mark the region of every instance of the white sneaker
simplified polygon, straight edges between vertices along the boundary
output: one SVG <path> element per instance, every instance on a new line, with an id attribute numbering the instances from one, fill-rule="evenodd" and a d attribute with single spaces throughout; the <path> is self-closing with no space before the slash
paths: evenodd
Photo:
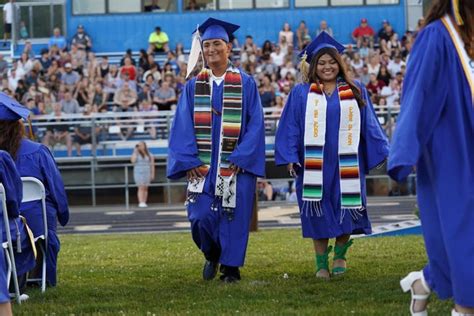
<path id="1" fill-rule="evenodd" d="M 427 316 L 428 314 L 426 309 L 422 311 L 418 312 L 414 312 L 414 306 L 415 300 L 427 300 L 431 293 L 431 291 L 424 279 L 423 272 L 421 271 L 414 271 L 416 272 L 411 272 L 403 279 L 400 282 L 401 287 L 404 292 L 410 291 L 411 295 L 410 312 L 412 316 Z M 413 290 L 413 283 L 418 280 L 421 280 L 422 285 L 424 289 L 427 294 L 415 294 Z"/>
<path id="2" fill-rule="evenodd" d="M 140 202 L 138 206 L 140 208 L 145 208 L 149 206 L 144 202 Z"/>

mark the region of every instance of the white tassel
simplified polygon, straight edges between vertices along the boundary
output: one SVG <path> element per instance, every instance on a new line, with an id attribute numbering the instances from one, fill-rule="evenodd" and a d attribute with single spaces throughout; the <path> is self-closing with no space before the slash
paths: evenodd
<path id="1" fill-rule="evenodd" d="M 188 79 L 190 75 L 193 71 L 197 64 L 199 60 L 199 57 L 203 55 L 202 54 L 201 40 L 198 28 L 200 28 L 198 24 L 195 32 L 193 36 L 191 48 L 190 53 L 188 58 L 187 71 L 186 79 Z"/>

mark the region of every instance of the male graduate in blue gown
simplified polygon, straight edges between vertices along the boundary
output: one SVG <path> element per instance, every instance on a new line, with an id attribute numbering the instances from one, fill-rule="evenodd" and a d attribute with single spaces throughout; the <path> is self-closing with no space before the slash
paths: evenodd
<path id="1" fill-rule="evenodd" d="M 191 225 L 193 239 L 206 258 L 203 270 L 203 280 L 212 280 L 216 275 L 220 263 L 222 273 L 221 280 L 231 283 L 240 280 L 239 267 L 243 266 L 248 241 L 250 220 L 252 212 L 256 186 L 256 177 L 264 177 L 265 161 L 264 127 L 262 109 L 256 84 L 252 77 L 232 65 L 230 59 L 232 48 L 229 38 L 240 26 L 211 18 L 199 27 L 205 61 L 208 67 L 203 69 L 197 77 L 187 82 L 178 104 L 170 136 L 167 175 L 170 179 L 178 179 L 187 176 L 188 182 L 188 215 Z"/>
<path id="2" fill-rule="evenodd" d="M 474 96 L 474 0 L 457 1 L 436 0 L 426 18 L 426 25 L 417 37 L 410 56 L 403 87 L 401 112 L 397 124 L 389 158 L 388 171 L 390 176 L 398 181 L 405 179 L 416 165 L 418 200 L 424 240 L 429 261 L 424 270 L 410 273 L 401 283 L 403 290 L 412 292 L 411 312 L 426 315 L 427 300 L 431 291 L 435 291 L 440 299 L 454 298 L 455 306 L 452 315 L 474 315 L 474 309 Z"/>
<path id="3" fill-rule="evenodd" d="M 46 279 L 48 284 L 52 286 L 56 285 L 56 274 L 57 258 L 60 248 L 60 244 L 59 239 L 56 233 L 57 221 L 62 225 L 66 225 L 69 219 L 69 215 L 68 202 L 62 179 L 53 157 L 46 146 L 30 141 L 23 136 L 24 127 L 20 118 L 27 116 L 21 111 L 27 109 L 5 94 L 0 93 L 0 149 L 6 150 L 14 158 L 17 169 L 21 177 L 33 177 L 41 181 L 45 187 L 46 195 L 46 208 L 47 214 L 48 234 L 46 266 Z M 21 215 L 25 217 L 34 237 L 44 235 L 44 228 L 41 201 L 32 201 L 21 204 L 20 211 Z M 13 140 L 5 138 L 5 135 L 10 135 Z"/>

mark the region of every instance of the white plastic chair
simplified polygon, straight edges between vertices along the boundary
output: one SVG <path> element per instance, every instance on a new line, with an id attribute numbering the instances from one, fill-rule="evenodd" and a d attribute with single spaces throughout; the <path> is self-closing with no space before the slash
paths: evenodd
<path id="1" fill-rule="evenodd" d="M 44 293 L 46 289 L 46 263 L 48 244 L 48 228 L 47 221 L 46 198 L 46 192 L 43 183 L 39 180 L 33 177 L 22 177 L 23 191 L 23 196 L 22 203 L 34 201 L 41 201 L 44 229 L 44 234 L 39 236 L 34 236 L 35 245 L 38 240 L 42 239 L 44 243 L 39 243 L 43 258 L 42 273 L 41 278 L 27 279 L 27 282 L 34 282 L 41 281 L 41 289 Z"/>
<path id="2" fill-rule="evenodd" d="M 7 285 L 9 285 L 11 278 L 13 278 L 15 291 L 15 296 L 17 300 L 18 304 L 21 304 L 20 292 L 19 287 L 17 276 L 16 267 L 14 256 L 13 246 L 11 236 L 9 224 L 9 220 L 7 210 L 6 199 L 6 195 L 4 186 L 0 182 L 0 193 L 1 207 L 4 223 L 4 228 L 7 239 L 7 241 L 2 243 L 3 248 L 9 251 L 5 251 L 7 264 L 8 264 Z"/>

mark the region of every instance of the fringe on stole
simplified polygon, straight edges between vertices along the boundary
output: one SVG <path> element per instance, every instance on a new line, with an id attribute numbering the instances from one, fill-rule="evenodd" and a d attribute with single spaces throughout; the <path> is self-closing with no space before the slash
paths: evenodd
<path id="1" fill-rule="evenodd" d="M 311 217 L 315 215 L 318 217 L 322 217 L 324 215 L 321 203 L 321 201 L 303 201 L 303 203 L 302 207 L 300 211 L 301 214 L 306 215 L 306 217 Z"/>
<path id="2" fill-rule="evenodd" d="M 197 199 L 200 194 L 196 192 L 192 192 L 188 190 L 187 189 L 186 201 L 185 199 L 184 205 L 187 206 L 192 203 L 195 203 Z"/>
<path id="3" fill-rule="evenodd" d="M 302 207 L 300 210 L 300 214 L 306 215 L 306 217 L 311 217 L 313 216 L 322 217 L 324 214 L 322 206 L 321 201 L 303 201 Z M 355 221 L 363 217 L 363 213 L 367 209 L 363 206 L 359 208 L 341 208 L 340 224 L 342 224 L 344 218 L 347 212 L 351 215 L 352 219 Z"/>
<path id="4" fill-rule="evenodd" d="M 187 193 L 186 201 L 185 201 L 184 205 L 187 206 L 190 204 L 195 203 L 197 199 L 201 194 L 201 193 L 196 192 L 192 192 L 188 190 Z M 221 201 L 222 197 L 216 195 L 211 205 L 211 210 L 214 211 L 218 211 L 218 206 Z"/>
<path id="5" fill-rule="evenodd" d="M 200 195 L 200 193 L 187 191 L 187 197 L 185 202 L 184 205 L 187 206 L 192 203 L 195 203 L 197 199 Z M 215 212 L 219 212 L 219 207 L 222 203 L 222 197 L 220 196 L 215 196 L 215 197 L 211 205 L 211 210 Z M 223 207 L 223 214 L 226 215 L 229 221 L 232 221 L 234 217 L 234 208 L 227 207 Z"/>
<path id="6" fill-rule="evenodd" d="M 341 213 L 340 222 L 338 223 L 342 224 L 344 217 L 348 211 L 354 221 L 356 221 L 364 216 L 362 212 L 366 211 L 366 208 L 363 206 L 359 207 L 361 208 L 341 208 Z"/>

